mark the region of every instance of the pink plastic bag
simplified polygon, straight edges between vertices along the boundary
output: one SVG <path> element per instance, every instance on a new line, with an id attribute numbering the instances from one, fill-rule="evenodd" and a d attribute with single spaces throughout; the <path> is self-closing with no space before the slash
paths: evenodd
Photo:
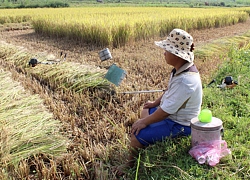
<path id="1" fill-rule="evenodd" d="M 220 159 L 225 156 L 232 153 L 231 152 L 230 149 L 227 148 L 227 144 L 225 140 L 215 140 L 213 141 L 202 142 L 198 144 L 199 145 L 193 147 L 189 150 L 189 154 L 198 161 L 199 164 L 203 164 L 206 163 L 211 166 L 214 166 L 219 163 Z"/>

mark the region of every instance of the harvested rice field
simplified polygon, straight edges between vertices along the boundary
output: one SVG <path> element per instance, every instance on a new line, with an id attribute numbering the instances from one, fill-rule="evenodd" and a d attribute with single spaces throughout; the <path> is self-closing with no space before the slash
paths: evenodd
<path id="1" fill-rule="evenodd" d="M 162 40 L 166 37 L 160 35 L 135 41 L 120 46 L 99 46 L 61 36 L 51 38 L 50 35 L 37 33 L 28 23 L 28 27 L 21 29 L 0 29 L 0 92 L 1 96 L 0 121 L 1 132 L 0 141 L 0 179 L 80 179 L 105 179 L 109 180 L 117 178 L 111 170 L 113 166 L 123 164 L 128 153 L 129 135 L 131 124 L 138 119 L 143 105 L 147 100 L 153 100 L 159 96 L 161 92 L 136 94 L 122 94 L 127 91 L 154 90 L 160 90 L 166 88 L 169 72 L 173 69 L 165 64 L 163 50 L 154 46 L 154 41 Z M 226 56 L 227 49 L 219 44 L 231 43 L 231 39 L 236 42 L 239 47 L 250 41 L 250 17 L 246 21 L 233 24 L 228 26 L 193 29 L 188 32 L 194 36 L 196 55 L 195 62 L 200 72 L 204 84 L 209 83 L 213 74 L 223 61 Z M 128 73 L 119 86 L 115 86 L 103 78 L 107 70 L 106 68 L 114 63 Z M 53 62 L 60 58 L 60 52 L 67 55 L 63 62 L 52 64 L 39 64 L 33 68 L 27 64 L 32 57 L 44 62 L 49 59 Z M 108 47 L 113 58 L 102 62 L 99 57 L 99 51 Z M 120 179 L 135 179 L 135 169 L 126 176 Z M 214 49 L 209 49 L 209 44 L 218 44 Z M 172 179 L 180 177 L 173 175 Z M 194 179 L 191 174 L 188 179 Z"/>

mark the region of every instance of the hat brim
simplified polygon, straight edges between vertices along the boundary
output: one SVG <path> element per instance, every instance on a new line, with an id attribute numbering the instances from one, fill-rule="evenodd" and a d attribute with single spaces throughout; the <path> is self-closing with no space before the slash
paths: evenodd
<path id="1" fill-rule="evenodd" d="M 193 62 L 194 60 L 194 53 L 190 51 L 191 52 L 188 52 L 182 51 L 173 46 L 172 45 L 170 42 L 171 41 L 165 40 L 161 41 L 155 41 L 155 45 L 156 45 L 175 55 L 189 62 Z"/>

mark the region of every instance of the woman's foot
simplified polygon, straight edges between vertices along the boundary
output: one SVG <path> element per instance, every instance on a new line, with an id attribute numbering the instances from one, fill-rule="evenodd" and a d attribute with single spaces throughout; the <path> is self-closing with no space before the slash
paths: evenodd
<path id="1" fill-rule="evenodd" d="M 115 166 L 112 170 L 114 174 L 118 177 L 120 177 L 124 175 L 125 175 L 125 173 L 126 171 L 134 166 L 134 161 L 130 161 L 124 164 L 119 166 Z"/>

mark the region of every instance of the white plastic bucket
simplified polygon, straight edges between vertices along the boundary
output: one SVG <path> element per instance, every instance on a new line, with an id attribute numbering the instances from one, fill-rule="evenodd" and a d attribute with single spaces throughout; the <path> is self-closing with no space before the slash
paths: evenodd
<path id="1" fill-rule="evenodd" d="M 219 119 L 215 117 L 212 117 L 212 121 L 208 123 L 204 123 L 200 122 L 198 118 L 193 118 L 191 121 L 191 141 L 192 147 L 197 146 L 199 143 L 209 141 L 217 140 L 221 140 L 222 139 L 223 131 L 222 121 Z"/>
<path id="2" fill-rule="evenodd" d="M 111 53 L 110 52 L 108 48 L 104 49 L 103 50 L 99 52 L 99 56 L 102 61 L 109 60 L 107 59 L 112 59 Z"/>

